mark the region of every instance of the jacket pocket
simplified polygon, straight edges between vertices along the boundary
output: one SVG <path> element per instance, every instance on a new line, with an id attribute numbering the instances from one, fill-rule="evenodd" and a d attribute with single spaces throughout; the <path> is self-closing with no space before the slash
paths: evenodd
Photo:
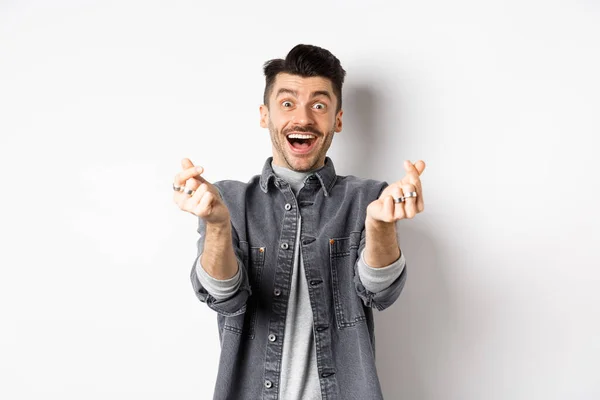
<path id="1" fill-rule="evenodd" d="M 366 319 L 364 309 L 361 301 L 357 294 L 354 284 L 355 263 L 357 262 L 361 232 L 351 232 L 349 237 L 337 238 L 331 238 L 329 242 L 330 258 L 333 292 L 334 305 L 337 324 L 340 329 L 353 326 L 358 322 Z"/>
<path id="2" fill-rule="evenodd" d="M 247 267 L 250 286 L 252 293 L 247 300 L 245 313 L 235 316 L 226 318 L 224 325 L 224 329 L 246 336 L 253 340 L 255 336 L 255 329 L 257 314 L 258 303 L 260 296 L 260 287 L 263 268 L 264 268 L 266 247 L 249 247 L 248 242 L 240 241 L 240 247 L 242 251 L 244 265 Z"/>

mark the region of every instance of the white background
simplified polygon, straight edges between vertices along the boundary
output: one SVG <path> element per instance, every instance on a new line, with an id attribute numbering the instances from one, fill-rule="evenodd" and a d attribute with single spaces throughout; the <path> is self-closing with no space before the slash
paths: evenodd
<path id="1" fill-rule="evenodd" d="M 416 1 L 258 2 L 5 0 L 0 2 L 0 246 L 0 399 L 211 399 L 219 353 L 215 313 L 195 298 L 188 276 L 196 253 L 196 219 L 173 204 L 171 182 L 184 156 L 205 167 L 208 180 L 235 179 L 246 181 L 259 171 L 271 150 L 268 132 L 258 126 L 264 83 L 261 65 L 268 59 L 282 57 L 297 43 L 315 44 L 333 51 L 348 73 L 344 93 L 344 127 L 329 153 L 340 173 L 391 181 L 403 178 L 402 160 L 426 160 L 427 168 L 423 175 L 425 212 L 402 224 L 401 245 L 408 261 L 408 282 L 397 304 L 376 315 L 378 369 L 386 399 L 463 400 L 600 399 L 600 293 L 598 139 L 600 132 L 600 4 L 596 1 Z"/>

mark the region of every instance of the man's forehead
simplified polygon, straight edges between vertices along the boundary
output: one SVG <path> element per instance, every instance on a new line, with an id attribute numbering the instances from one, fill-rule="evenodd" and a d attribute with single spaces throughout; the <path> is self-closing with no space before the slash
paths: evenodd
<path id="1" fill-rule="evenodd" d="M 276 77 L 273 89 L 273 93 L 276 95 L 281 88 L 288 89 L 296 91 L 300 94 L 305 92 L 310 93 L 316 91 L 327 91 L 333 94 L 333 90 L 331 82 L 329 79 L 322 77 L 305 77 L 284 73 L 279 73 Z"/>

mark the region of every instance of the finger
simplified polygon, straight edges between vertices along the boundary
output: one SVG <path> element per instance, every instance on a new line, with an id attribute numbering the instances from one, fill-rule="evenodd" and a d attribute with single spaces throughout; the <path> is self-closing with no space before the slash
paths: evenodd
<path id="1" fill-rule="evenodd" d="M 184 170 L 175 175 L 174 184 L 178 186 L 184 186 L 190 178 L 195 178 L 201 182 L 205 182 L 204 178 L 200 176 L 204 171 L 203 167 L 199 166 L 191 167 Z"/>
<path id="2" fill-rule="evenodd" d="M 185 189 L 184 194 L 185 192 L 188 197 L 190 197 L 194 194 L 189 194 L 190 191 L 195 191 L 198 189 L 201 184 L 205 184 L 206 183 L 200 181 L 196 178 L 189 178 L 185 183 Z"/>
<path id="3" fill-rule="evenodd" d="M 387 222 L 394 222 L 394 220 L 396 213 L 396 204 L 394 201 L 394 195 L 390 195 L 392 196 L 386 196 L 383 200 L 383 208 L 385 211 L 385 215 L 384 213 L 385 218 L 384 221 Z"/>
<path id="4" fill-rule="evenodd" d="M 424 211 L 424 202 L 423 191 L 421 186 L 417 186 L 416 189 L 417 193 L 416 206 L 419 213 Z"/>
<path id="5" fill-rule="evenodd" d="M 401 186 L 405 184 L 411 184 L 416 188 L 412 191 L 417 191 L 416 205 L 418 212 L 424 211 L 424 202 L 422 186 L 421 182 L 420 177 L 415 177 L 415 171 L 420 175 L 424 171 L 425 167 L 425 161 L 419 160 L 411 167 L 407 165 L 405 160 L 405 168 L 413 170 L 411 173 L 407 173 L 406 177 L 398 183 Z"/>
<path id="6" fill-rule="evenodd" d="M 396 198 L 397 199 L 403 196 L 403 192 L 401 187 L 395 185 L 392 194 L 394 202 L 394 209 L 393 220 L 397 220 L 405 218 L 405 215 L 404 202 L 396 202 Z"/>
<path id="7" fill-rule="evenodd" d="M 174 199 L 181 209 L 186 211 L 190 211 L 192 206 L 188 202 L 191 197 L 201 184 L 195 179 L 188 179 L 182 187 L 181 185 L 181 190 L 174 193 Z M 190 195 L 190 191 L 192 192 Z"/>
<path id="8" fill-rule="evenodd" d="M 405 199 L 405 203 L 404 207 L 406 214 L 406 218 L 413 218 L 417 213 L 417 208 L 416 204 L 418 199 L 414 197 L 409 197 Z M 403 193 L 407 194 L 410 192 L 417 192 L 414 186 L 410 184 L 404 184 L 402 187 Z"/>
<path id="9" fill-rule="evenodd" d="M 181 192 L 175 192 L 174 195 L 174 200 L 181 210 L 187 211 L 189 211 L 185 209 L 185 205 L 187 201 L 189 196 L 186 194 L 180 191 Z"/>
<path id="10" fill-rule="evenodd" d="M 407 172 L 408 173 L 416 176 L 417 177 L 421 175 L 421 174 L 424 170 L 426 166 L 424 162 L 425 161 L 420 160 L 415 163 L 414 164 L 409 161 L 411 160 L 405 160 L 404 163 L 404 167 Z"/>
<path id="11" fill-rule="evenodd" d="M 406 175 L 400 180 L 396 182 L 395 183 L 399 186 L 401 186 L 408 183 L 412 184 L 416 186 L 420 185 L 420 182 L 418 174 L 414 166 L 407 161 L 405 161 L 404 166 L 406 173 Z"/>
<path id="12" fill-rule="evenodd" d="M 388 184 L 380 194 L 378 198 L 379 199 L 383 199 L 387 196 L 391 196 L 391 190 L 392 190 L 395 183 L 391 183 L 393 184 Z"/>
<path id="13" fill-rule="evenodd" d="M 418 170 L 416 168 L 410 161 L 411 160 L 405 160 L 404 163 L 404 167 L 407 174 L 412 176 L 418 178 L 419 174 Z"/>
<path id="14" fill-rule="evenodd" d="M 405 160 L 404 162 L 404 166 L 405 170 L 407 173 L 405 177 L 401 180 L 401 183 L 409 183 L 419 187 L 420 183 L 420 173 L 416 166 L 412 164 L 409 160 Z M 423 166 L 419 162 L 419 167 Z"/>
<path id="15" fill-rule="evenodd" d="M 195 167 L 192 161 L 188 158 L 185 158 L 181 160 L 182 169 L 185 171 L 190 170 Z M 197 171 L 201 173 L 203 172 L 203 168 L 202 171 Z M 187 182 L 190 178 L 189 178 L 185 181 Z"/>
<path id="16" fill-rule="evenodd" d="M 385 197 L 381 197 L 369 204 L 367 211 L 368 215 L 373 219 L 377 221 L 385 222 L 390 220 L 393 216 L 393 212 L 394 206 L 393 202 L 392 197 L 388 195 Z"/>
<path id="17" fill-rule="evenodd" d="M 414 189 L 417 193 L 416 204 L 418 212 L 422 212 L 424 209 L 424 203 L 422 183 L 420 178 L 414 178 L 414 175 L 408 175 L 401 181 L 399 183 L 400 186 L 407 184 L 413 185 Z"/>
<path id="18" fill-rule="evenodd" d="M 419 174 L 420 175 L 422 174 L 426 166 L 425 162 L 422 160 L 420 160 L 415 163 L 414 162 L 414 167 L 415 167 Z"/>
<path id="19" fill-rule="evenodd" d="M 202 183 L 196 190 L 195 188 L 195 193 L 190 197 L 187 200 L 185 205 L 186 211 L 188 211 L 192 212 L 201 201 L 202 198 L 207 191 L 208 190 L 208 186 L 206 183 Z"/>
<path id="20" fill-rule="evenodd" d="M 211 214 L 213 207 L 215 196 L 210 192 L 205 192 L 202 197 L 199 203 L 193 210 L 194 214 L 195 214 L 201 218 L 206 218 Z"/>

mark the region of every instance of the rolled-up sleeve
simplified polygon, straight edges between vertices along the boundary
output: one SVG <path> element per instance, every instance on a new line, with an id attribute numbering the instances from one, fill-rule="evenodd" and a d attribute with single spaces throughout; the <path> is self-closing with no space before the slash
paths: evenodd
<path id="1" fill-rule="evenodd" d="M 400 257 L 391 264 L 386 266 L 377 268 L 369 266 L 364 259 L 364 249 L 360 254 L 358 262 L 357 261 L 358 266 L 357 270 L 361 281 L 367 290 L 374 293 L 381 292 L 390 286 L 401 274 L 405 266 L 405 262 L 404 253 L 401 254 Z"/>
<path id="2" fill-rule="evenodd" d="M 235 255 L 239 266 L 238 273 L 231 280 L 221 281 L 225 285 L 220 287 L 226 291 L 220 293 L 207 281 L 210 277 L 206 272 L 206 276 L 201 276 L 203 271 L 198 272 L 198 268 L 202 268 L 200 264 L 200 257 L 204 250 L 204 241 L 206 226 L 205 222 L 200 218 L 198 218 L 198 227 L 197 231 L 199 235 L 197 243 L 197 254 L 192 267 L 190 277 L 194 291 L 200 301 L 206 303 L 208 307 L 225 316 L 233 316 L 241 314 L 246 311 L 246 304 L 251 292 L 247 268 L 243 262 L 244 258 L 243 252 L 239 245 L 238 236 L 232 224 L 232 242 Z M 235 288 L 231 285 L 235 283 Z"/>
<path id="3" fill-rule="evenodd" d="M 202 286 L 206 289 L 206 291 L 218 300 L 224 300 L 234 295 L 240 287 L 243 265 L 238 259 L 238 269 L 236 274 L 231 278 L 222 280 L 213 277 L 201 266 L 201 257 L 198 257 L 196 268 L 197 277 Z"/>
<path id="4" fill-rule="evenodd" d="M 401 293 L 405 284 L 407 274 L 406 271 L 406 263 L 403 250 L 400 257 L 390 265 L 380 268 L 375 268 L 368 266 L 364 260 L 363 255 L 366 244 L 365 229 L 361 234 L 361 240 L 358 252 L 358 258 L 355 265 L 355 273 L 354 280 L 356 292 L 366 306 L 375 308 L 381 311 L 389 307 L 397 300 Z"/>

